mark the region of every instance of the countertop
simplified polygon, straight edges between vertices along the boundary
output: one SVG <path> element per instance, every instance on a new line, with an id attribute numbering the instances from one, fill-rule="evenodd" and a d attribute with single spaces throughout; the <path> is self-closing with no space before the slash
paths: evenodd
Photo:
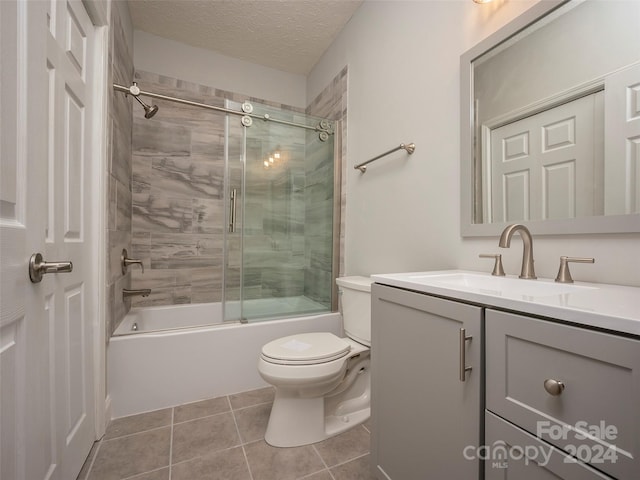
<path id="1" fill-rule="evenodd" d="M 444 271 L 417 272 L 386 274 L 376 274 L 371 276 L 375 283 L 456 299 L 467 302 L 566 321 L 581 325 L 640 336 L 640 288 L 634 287 L 582 282 L 576 282 L 572 285 L 586 288 L 555 294 L 548 293 L 532 296 L 521 292 L 526 291 L 526 283 L 517 283 L 519 292 L 500 291 L 490 288 L 472 286 L 437 284 L 437 275 L 468 274 L 475 276 L 487 276 L 487 285 L 495 278 L 488 273 L 463 270 L 446 270 Z M 517 282 L 531 282 L 546 283 L 551 291 L 556 283 L 551 279 L 524 280 L 510 275 L 505 278 L 513 279 Z M 434 276 L 433 282 L 429 277 Z"/>

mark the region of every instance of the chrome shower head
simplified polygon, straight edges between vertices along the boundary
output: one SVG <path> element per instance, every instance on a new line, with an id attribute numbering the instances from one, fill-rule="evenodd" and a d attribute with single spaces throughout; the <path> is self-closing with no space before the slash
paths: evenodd
<path id="1" fill-rule="evenodd" d="M 143 107 L 145 111 L 145 118 L 149 119 L 153 117 L 158 111 L 159 109 L 157 105 L 155 105 L 149 106 L 136 96 L 134 96 L 134 97 Z"/>

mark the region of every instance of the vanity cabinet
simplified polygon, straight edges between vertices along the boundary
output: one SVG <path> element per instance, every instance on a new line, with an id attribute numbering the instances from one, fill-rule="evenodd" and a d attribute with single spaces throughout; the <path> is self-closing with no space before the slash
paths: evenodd
<path id="1" fill-rule="evenodd" d="M 611 476 L 620 479 L 640 479 L 640 340 L 496 310 L 486 309 L 486 372 L 487 446 L 491 442 L 489 425 L 493 422 L 492 414 L 533 435 L 533 441 L 543 441 Z M 491 463 L 485 463 L 486 478 L 496 478 Z M 591 437 L 582 435 L 586 431 Z"/>
<path id="2" fill-rule="evenodd" d="M 476 454 L 481 438 L 481 387 L 483 378 L 481 361 L 483 308 L 397 288 L 374 284 L 372 288 L 372 441 L 371 450 L 375 477 L 386 480 L 467 479 L 479 478 L 481 466 Z M 472 369 L 461 372 L 461 365 Z"/>

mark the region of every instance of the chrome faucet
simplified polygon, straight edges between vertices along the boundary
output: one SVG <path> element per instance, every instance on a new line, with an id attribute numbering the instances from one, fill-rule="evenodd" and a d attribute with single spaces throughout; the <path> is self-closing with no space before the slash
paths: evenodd
<path id="1" fill-rule="evenodd" d="M 125 300 L 129 297 L 138 296 L 147 297 L 151 294 L 151 289 L 126 289 L 122 289 L 123 300 Z"/>
<path id="2" fill-rule="evenodd" d="M 521 272 L 518 278 L 529 279 L 537 279 L 534 269 L 533 248 L 533 240 L 530 232 L 527 227 L 521 224 L 513 224 L 506 227 L 500 236 L 499 247 L 504 248 L 509 248 L 510 246 L 511 239 L 514 233 L 519 232 L 523 242 L 523 258 Z"/>

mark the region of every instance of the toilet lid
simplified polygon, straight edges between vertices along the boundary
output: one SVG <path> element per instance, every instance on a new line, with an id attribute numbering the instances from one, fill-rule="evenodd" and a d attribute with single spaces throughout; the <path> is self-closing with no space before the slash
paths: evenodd
<path id="1" fill-rule="evenodd" d="M 298 334 L 280 338 L 270 342 L 263 346 L 262 351 L 262 355 L 265 360 L 273 363 L 286 364 L 312 364 L 328 362 L 345 356 L 350 350 L 350 344 L 345 340 L 327 332 Z"/>

